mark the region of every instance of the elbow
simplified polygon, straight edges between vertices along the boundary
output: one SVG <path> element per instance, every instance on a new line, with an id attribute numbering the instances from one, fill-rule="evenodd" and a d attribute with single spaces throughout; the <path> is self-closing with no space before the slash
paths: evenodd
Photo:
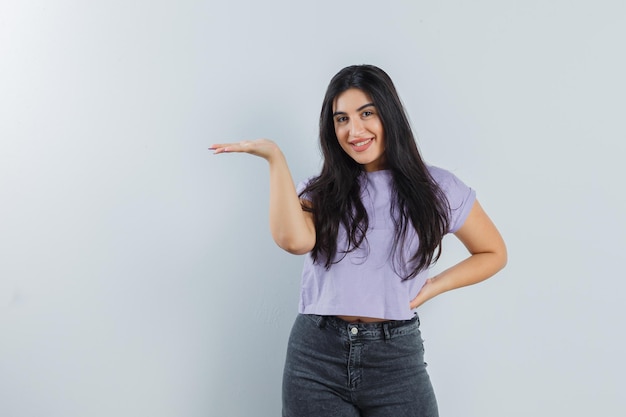
<path id="1" fill-rule="evenodd" d="M 315 241 L 308 238 L 297 238 L 289 237 L 291 238 L 284 237 L 274 236 L 274 240 L 277 245 L 282 249 L 291 254 L 298 255 L 303 255 L 311 251 L 315 245 Z"/>
<path id="2" fill-rule="evenodd" d="M 300 246 L 281 246 L 279 245 L 282 249 L 291 254 L 296 255 L 303 255 L 311 251 L 312 248 L 310 249 L 306 247 Z"/>
<path id="3" fill-rule="evenodd" d="M 505 268 L 507 264 L 508 260 L 508 258 L 506 252 L 499 258 L 498 272 L 499 271 Z"/>
<path id="4" fill-rule="evenodd" d="M 495 256 L 495 261 L 494 261 L 496 268 L 496 272 L 500 271 L 501 270 L 507 265 L 508 261 L 508 254 L 506 246 L 503 241 L 502 243 L 498 249 L 494 252 Z"/>
<path id="5" fill-rule="evenodd" d="M 506 265 L 508 261 L 508 256 L 506 247 L 503 243 L 483 251 L 471 252 L 472 256 L 477 256 L 481 258 L 484 272 L 484 278 L 491 277 L 503 269 Z"/>
<path id="6" fill-rule="evenodd" d="M 279 247 L 287 252 L 291 254 L 298 255 L 303 255 L 311 251 L 313 247 L 308 245 L 301 244 L 287 243 L 282 243 L 276 242 Z"/>

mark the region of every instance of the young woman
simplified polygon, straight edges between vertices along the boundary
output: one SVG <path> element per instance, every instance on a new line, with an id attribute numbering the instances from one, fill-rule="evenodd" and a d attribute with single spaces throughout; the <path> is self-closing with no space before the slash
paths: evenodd
<path id="1" fill-rule="evenodd" d="M 476 199 L 474 191 L 449 172 L 425 164 L 418 151 L 407 117 L 391 79 L 385 72 L 373 65 L 344 67 L 331 81 L 323 101 L 320 119 L 320 138 L 324 161 L 321 174 L 295 188 L 284 155 L 275 143 L 266 139 L 211 146 L 215 153 L 244 152 L 267 159 L 270 170 L 270 229 L 276 244 L 292 254 L 307 254 L 303 270 L 299 313 L 290 336 L 283 380 L 283 416 L 288 417 L 390 417 L 430 417 L 438 415 L 436 399 L 426 370 L 416 308 L 441 293 L 485 280 L 505 266 L 507 254 L 503 239 Z M 442 237 L 453 232 L 469 251 L 469 257 L 436 276 L 428 278 L 428 268 L 438 259 Z"/>

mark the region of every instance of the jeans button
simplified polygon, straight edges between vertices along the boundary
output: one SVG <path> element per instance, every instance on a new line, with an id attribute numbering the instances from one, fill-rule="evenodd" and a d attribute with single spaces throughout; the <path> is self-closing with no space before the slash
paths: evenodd
<path id="1" fill-rule="evenodd" d="M 352 327 L 351 330 L 350 330 L 353 335 L 356 335 L 358 333 L 358 329 L 356 327 Z"/>

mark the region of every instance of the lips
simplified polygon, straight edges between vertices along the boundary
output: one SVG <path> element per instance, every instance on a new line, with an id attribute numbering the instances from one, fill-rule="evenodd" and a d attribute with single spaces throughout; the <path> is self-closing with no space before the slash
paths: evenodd
<path id="1" fill-rule="evenodd" d="M 350 143 L 351 147 L 357 152 L 362 152 L 368 149 L 373 142 L 373 138 L 370 138 L 366 139 L 361 139 L 354 141 Z"/>

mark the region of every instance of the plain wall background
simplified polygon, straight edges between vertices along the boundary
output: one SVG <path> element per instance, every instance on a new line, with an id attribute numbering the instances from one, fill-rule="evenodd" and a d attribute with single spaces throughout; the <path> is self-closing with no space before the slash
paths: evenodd
<path id="1" fill-rule="evenodd" d="M 284 149 L 296 182 L 318 172 L 317 117 L 326 85 L 339 68 L 360 62 L 378 65 L 391 75 L 408 110 L 424 156 L 430 163 L 450 169 L 477 190 L 479 199 L 504 234 L 511 255 L 507 268 L 487 283 L 443 295 L 420 308 L 426 353 L 442 416 L 623 416 L 626 412 L 623 393 L 625 366 L 624 308 L 626 231 L 624 185 L 626 90 L 626 7 L 623 1 L 339 1 L 142 1 L 2 0 L 0 12 L 0 415 L 8 417 L 133 416 L 279 416 L 281 374 L 288 332 L 296 314 L 301 257 L 287 255 L 274 245 L 268 231 L 267 163 L 247 155 L 212 155 L 206 148 L 214 142 L 271 137 Z M 465 254 L 452 237 L 437 268 L 449 266 Z"/>

